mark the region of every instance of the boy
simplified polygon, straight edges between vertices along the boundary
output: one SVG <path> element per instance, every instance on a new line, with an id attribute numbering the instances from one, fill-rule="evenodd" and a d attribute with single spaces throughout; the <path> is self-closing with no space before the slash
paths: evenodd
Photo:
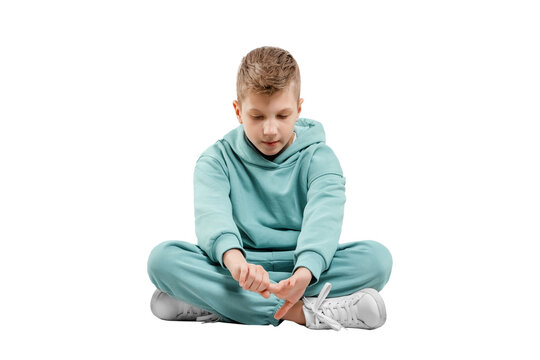
<path id="1" fill-rule="evenodd" d="M 153 249 L 148 260 L 148 275 L 157 289 L 151 299 L 151 310 L 157 317 L 167 320 L 209 320 L 248 324 L 270 324 L 277 326 L 286 319 L 316 329 L 351 327 L 369 329 L 380 327 L 386 320 L 385 305 L 379 293 L 389 279 L 393 258 L 384 246 L 374 241 L 362 241 L 339 244 L 345 200 L 345 179 L 337 157 L 326 143 L 322 124 L 314 120 L 299 117 L 303 101 L 300 97 L 300 72 L 295 59 L 285 50 L 274 47 L 261 47 L 251 51 L 242 59 L 237 78 L 237 100 L 232 102 L 240 125 L 204 151 L 196 162 L 194 174 L 195 227 L 198 245 L 182 241 L 165 241 Z"/>

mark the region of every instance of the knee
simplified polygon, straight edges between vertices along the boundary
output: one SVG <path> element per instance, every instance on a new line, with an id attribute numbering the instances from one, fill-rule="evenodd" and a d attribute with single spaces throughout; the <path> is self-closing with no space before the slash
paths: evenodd
<path id="1" fill-rule="evenodd" d="M 170 271 L 170 263 L 174 256 L 174 248 L 172 245 L 173 241 L 166 241 L 159 244 L 153 248 L 149 256 L 147 264 L 147 272 L 151 279 L 162 278 L 164 274 Z"/>
<path id="2" fill-rule="evenodd" d="M 375 241 L 370 240 L 365 242 L 369 247 L 372 263 L 372 268 L 375 276 L 380 284 L 380 289 L 388 282 L 390 275 L 392 271 L 393 261 L 392 256 L 390 252 L 385 246 L 380 243 Z"/>

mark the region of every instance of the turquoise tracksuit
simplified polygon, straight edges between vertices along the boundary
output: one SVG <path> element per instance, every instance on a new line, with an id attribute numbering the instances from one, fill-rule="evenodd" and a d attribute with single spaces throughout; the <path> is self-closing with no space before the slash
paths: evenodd
<path id="1" fill-rule="evenodd" d="M 248 262 L 261 265 L 268 271 L 273 283 L 289 277 L 299 267 L 307 267 L 314 276 L 305 293 L 306 296 L 316 296 L 326 281 L 332 283 L 331 297 L 346 295 L 366 287 L 382 289 L 391 274 L 392 258 L 385 246 L 373 241 L 367 241 L 339 244 L 345 201 L 345 181 L 339 161 L 332 150 L 325 143 L 325 133 L 321 123 L 307 118 L 299 118 L 294 129 L 296 137 L 293 143 L 272 161 L 265 158 L 246 136 L 241 124 L 202 153 L 196 163 L 194 173 L 194 204 L 197 245 L 181 241 L 165 241 L 153 249 L 148 260 L 148 274 L 156 287 L 176 298 L 218 314 L 226 321 L 250 324 L 278 324 L 282 322 L 272 318 L 284 301 L 272 295 L 268 300 L 254 292 L 243 290 L 233 278 L 223 263 L 222 256 L 228 250 L 234 248 L 241 250 Z"/>

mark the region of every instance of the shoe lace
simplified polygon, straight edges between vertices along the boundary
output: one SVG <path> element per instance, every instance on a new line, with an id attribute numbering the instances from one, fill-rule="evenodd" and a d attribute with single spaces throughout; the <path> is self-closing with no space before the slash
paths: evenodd
<path id="1" fill-rule="evenodd" d="M 201 321 L 204 323 L 202 324 L 217 322 L 221 320 L 221 318 L 219 315 L 212 313 L 211 314 L 203 316 L 200 316 L 196 318 L 196 321 Z"/>
<path id="2" fill-rule="evenodd" d="M 332 329 L 337 330 L 344 328 L 341 323 L 349 324 L 361 321 L 358 314 L 354 311 L 355 307 L 351 305 L 352 299 L 347 300 L 347 298 L 340 300 L 327 301 L 324 305 L 323 303 L 329 294 L 331 287 L 331 283 L 326 283 L 323 287 L 319 295 L 315 301 L 304 298 L 304 304 L 309 310 L 313 311 L 317 325 L 321 322 L 328 324 Z"/>
<path id="3" fill-rule="evenodd" d="M 206 310 L 195 307 L 188 304 L 186 304 L 187 306 L 176 316 L 185 315 L 196 315 L 196 321 L 200 321 L 204 323 L 203 324 L 211 322 L 217 322 L 221 320 L 221 317 L 218 315 L 210 312 Z"/>

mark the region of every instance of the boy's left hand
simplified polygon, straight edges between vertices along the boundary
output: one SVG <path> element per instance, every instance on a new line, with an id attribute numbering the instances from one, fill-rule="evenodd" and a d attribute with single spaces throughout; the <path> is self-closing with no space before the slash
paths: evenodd
<path id="1" fill-rule="evenodd" d="M 300 266 L 291 277 L 283 280 L 276 284 L 270 284 L 268 288 L 269 291 L 279 298 L 286 300 L 281 308 L 276 313 L 274 317 L 279 320 L 300 300 L 304 293 L 312 278 L 311 272 L 306 268 Z"/>

